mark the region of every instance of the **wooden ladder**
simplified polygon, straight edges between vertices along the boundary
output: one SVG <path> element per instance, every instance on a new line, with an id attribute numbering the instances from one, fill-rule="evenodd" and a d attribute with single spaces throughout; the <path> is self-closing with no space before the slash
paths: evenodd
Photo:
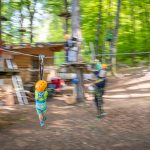
<path id="1" fill-rule="evenodd" d="M 20 105 L 24 105 L 29 103 L 28 102 L 24 89 L 22 81 L 21 76 L 17 75 L 13 75 L 12 78 L 12 82 L 15 89 L 17 98 Z M 18 69 L 17 65 L 14 64 L 11 59 L 6 59 L 6 64 L 7 62 L 8 69 Z"/>
<path id="2" fill-rule="evenodd" d="M 15 89 L 18 101 L 20 105 L 28 104 L 28 102 L 24 89 L 21 77 L 18 75 L 13 75 L 12 78 L 13 85 Z"/>

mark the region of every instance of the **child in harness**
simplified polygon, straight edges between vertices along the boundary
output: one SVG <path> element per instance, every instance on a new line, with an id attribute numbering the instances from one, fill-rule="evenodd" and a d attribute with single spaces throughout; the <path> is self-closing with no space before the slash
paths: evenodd
<path id="1" fill-rule="evenodd" d="M 104 115 L 105 115 L 103 108 L 104 100 L 103 102 L 103 97 L 104 91 L 106 84 L 106 74 L 107 64 L 103 64 L 101 65 L 102 69 L 98 72 L 100 73 L 97 75 L 97 71 L 95 75 L 97 79 L 96 80 L 94 83 L 95 89 L 95 100 L 94 98 L 97 110 L 97 115 L 98 113 L 97 117 L 100 118 Z"/>
<path id="2" fill-rule="evenodd" d="M 35 98 L 36 110 L 39 117 L 40 125 L 40 126 L 44 126 L 46 118 L 45 114 L 46 114 L 47 109 L 47 105 L 46 103 L 48 95 L 48 93 L 46 89 L 47 89 L 47 82 L 43 80 L 39 80 L 36 84 L 35 87 L 36 91 L 35 89 Z"/>

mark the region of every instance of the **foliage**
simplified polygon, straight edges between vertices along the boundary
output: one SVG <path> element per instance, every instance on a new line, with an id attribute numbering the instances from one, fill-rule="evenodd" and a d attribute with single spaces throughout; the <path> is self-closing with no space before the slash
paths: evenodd
<path id="1" fill-rule="evenodd" d="M 148 0 L 138 1 L 140 0 L 122 0 L 120 16 L 120 20 L 119 35 L 117 43 L 117 53 L 138 52 L 149 52 L 150 46 L 150 33 L 149 14 L 150 6 Z M 99 46 L 99 50 L 96 54 L 108 53 L 110 52 L 109 47 L 109 42 L 105 40 L 109 31 L 114 28 L 114 21 L 116 12 L 117 0 L 91 0 L 87 2 L 87 0 L 81 0 L 80 3 L 80 11 L 81 15 L 80 17 L 81 23 L 81 27 L 84 40 L 84 44 L 82 53 L 86 61 L 89 59 L 90 61 L 90 56 L 91 50 L 90 52 L 89 42 L 95 43 L 96 34 L 98 23 L 98 15 L 100 10 L 101 18 L 101 22 L 99 26 L 100 27 Z M 64 18 L 57 16 L 64 11 L 64 1 L 60 0 L 56 1 L 57 0 L 38 0 L 39 7 L 36 8 L 36 14 L 34 20 L 34 27 L 33 32 L 39 35 L 34 34 L 34 41 L 38 41 L 38 37 L 41 33 L 36 32 L 42 30 L 43 24 L 48 24 L 48 35 L 46 41 L 63 41 L 63 34 Z M 27 5 L 32 5 L 35 0 L 26 0 L 18 1 L 18 3 L 13 3 L 17 0 L 8 0 L 3 2 L 2 15 L 8 18 L 9 22 L 3 22 L 2 27 L 3 31 L 13 35 L 14 37 L 3 34 L 3 39 L 9 43 L 14 42 L 18 43 L 20 34 L 18 31 L 19 26 L 20 26 L 18 18 L 20 18 L 19 10 L 23 10 L 22 11 L 24 19 L 24 26 L 26 26 L 29 32 L 28 26 L 29 22 L 29 13 L 27 10 Z M 118 55 L 116 59 L 120 62 L 130 63 L 134 63 L 128 55 Z M 140 57 L 138 56 L 134 56 L 135 60 L 139 62 L 142 58 L 146 59 L 149 56 L 145 55 Z M 28 35 L 24 38 L 24 42 L 29 42 L 29 33 L 25 33 Z M 71 12 L 71 0 L 68 0 L 68 8 Z M 48 14 L 50 18 L 44 18 L 43 14 Z M 71 32 L 71 21 L 69 22 L 70 28 L 70 34 Z M 99 11 L 99 4 L 102 7 Z M 42 15 L 37 15 L 42 13 Z"/>

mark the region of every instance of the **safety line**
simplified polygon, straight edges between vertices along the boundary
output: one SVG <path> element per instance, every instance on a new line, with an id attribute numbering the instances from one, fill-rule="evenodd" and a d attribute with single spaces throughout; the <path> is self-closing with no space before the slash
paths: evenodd
<path id="1" fill-rule="evenodd" d="M 150 52 L 135 52 L 131 53 L 118 53 L 114 54 L 110 53 L 102 54 L 94 55 L 97 56 L 107 56 L 105 55 L 109 56 L 111 56 L 115 55 L 113 56 L 118 55 L 125 55 L 140 54 L 150 54 Z M 38 58 L 40 56 L 25 53 L 15 51 L 3 49 L 3 51 L 12 53 L 24 55 L 32 57 L 34 57 Z M 52 59 L 65 58 L 69 56 L 48 56 L 44 58 L 47 59 Z M 91 54 L 81 54 L 81 56 L 91 56 Z"/>

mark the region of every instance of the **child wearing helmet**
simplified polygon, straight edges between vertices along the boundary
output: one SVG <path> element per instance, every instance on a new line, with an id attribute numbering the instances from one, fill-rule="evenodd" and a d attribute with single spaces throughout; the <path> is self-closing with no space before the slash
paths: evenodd
<path id="1" fill-rule="evenodd" d="M 97 117 L 100 118 L 103 114 L 104 116 L 103 103 L 104 103 L 103 100 L 104 89 L 106 84 L 106 74 L 107 64 L 102 64 L 101 66 L 102 68 L 99 73 L 97 77 L 97 74 L 95 74 L 97 78 L 95 82 L 94 81 L 95 89 L 95 102 L 97 109 L 98 113 Z"/>
<path id="2" fill-rule="evenodd" d="M 48 92 L 46 90 L 47 86 L 47 82 L 43 80 L 40 80 L 36 83 L 35 88 L 35 96 L 36 110 L 39 117 L 40 125 L 40 126 L 44 126 L 46 118 L 45 114 L 47 110 L 47 106 L 46 101 L 48 96 Z"/>

